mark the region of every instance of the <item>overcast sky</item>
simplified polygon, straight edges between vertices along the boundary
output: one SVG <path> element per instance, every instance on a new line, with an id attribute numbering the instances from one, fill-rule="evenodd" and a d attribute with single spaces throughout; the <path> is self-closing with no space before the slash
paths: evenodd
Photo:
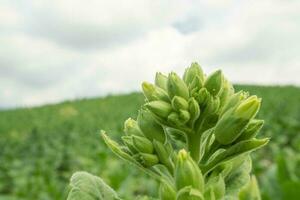
<path id="1" fill-rule="evenodd" d="M 30 106 L 61 101 L 62 100 L 127 92 L 140 90 L 140 84 L 142 80 L 152 81 L 156 71 L 167 72 L 172 70 L 181 73 L 193 61 L 199 62 L 206 72 L 211 72 L 216 69 L 222 69 L 227 77 L 235 83 L 278 84 L 300 84 L 300 0 L 267 0 L 253 1 L 211 0 L 207 1 L 185 0 L 118 0 L 91 0 L 87 1 L 79 0 L 14 0 L 0 0 L 0 107 Z"/>

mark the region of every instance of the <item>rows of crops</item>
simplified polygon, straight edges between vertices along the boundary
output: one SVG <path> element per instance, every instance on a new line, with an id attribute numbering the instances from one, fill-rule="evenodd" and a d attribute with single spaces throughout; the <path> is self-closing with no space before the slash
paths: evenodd
<path id="1" fill-rule="evenodd" d="M 67 192 L 67 185 L 72 172 L 84 170 L 102 177 L 123 197 L 131 199 L 138 194 L 156 194 L 156 183 L 148 180 L 145 185 L 147 177 L 143 176 L 139 171 L 129 166 L 115 157 L 105 146 L 99 135 L 99 129 L 105 129 L 114 139 L 123 130 L 122 122 L 129 117 L 136 117 L 136 111 L 143 102 L 142 94 L 135 93 L 130 95 L 112 96 L 100 99 L 83 100 L 31 109 L 20 109 L 0 112 L 0 199 L 65 199 Z M 300 191 L 296 189 L 300 187 L 300 161 L 300 88 L 292 87 L 270 87 L 248 86 L 236 86 L 237 90 L 244 89 L 263 98 L 263 102 L 259 118 L 265 119 L 266 123 L 260 134 L 271 138 L 270 144 L 255 154 L 253 165 L 253 170 L 258 178 L 264 199 L 296 199 L 300 195 Z"/>

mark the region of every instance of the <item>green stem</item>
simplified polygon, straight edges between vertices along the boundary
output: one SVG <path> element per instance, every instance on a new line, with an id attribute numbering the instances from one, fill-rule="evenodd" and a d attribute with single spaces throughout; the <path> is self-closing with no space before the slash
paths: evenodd
<path id="1" fill-rule="evenodd" d="M 187 143 L 189 153 L 190 151 L 191 156 L 196 162 L 197 163 L 199 162 L 200 156 L 200 142 L 201 134 L 197 134 L 194 132 L 193 132 L 189 134 L 187 140 L 188 138 Z"/>

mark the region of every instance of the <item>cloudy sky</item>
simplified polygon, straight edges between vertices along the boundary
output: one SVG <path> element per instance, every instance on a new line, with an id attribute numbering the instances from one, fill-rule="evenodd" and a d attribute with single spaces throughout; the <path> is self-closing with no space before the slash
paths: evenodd
<path id="1" fill-rule="evenodd" d="M 211 0 L 207 1 L 185 0 L 128 0 L 124 1 L 120 0 L 92 0 L 88 1 L 78 0 L 0 0 L 0 107 L 30 106 L 62 101 L 62 100 L 105 95 L 113 93 L 123 93 L 139 90 L 142 80 L 152 81 L 156 71 L 168 72 L 172 70 L 182 73 L 184 68 L 194 61 L 198 61 L 206 72 L 210 72 L 220 67 L 229 79 L 236 83 L 275 84 L 300 84 L 300 0 L 265 0 L 255 1 Z"/>

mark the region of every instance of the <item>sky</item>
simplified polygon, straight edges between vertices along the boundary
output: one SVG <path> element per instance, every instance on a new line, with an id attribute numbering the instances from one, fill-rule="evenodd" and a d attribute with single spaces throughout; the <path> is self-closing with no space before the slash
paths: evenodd
<path id="1" fill-rule="evenodd" d="M 139 91 L 141 82 L 145 80 L 152 82 L 156 71 L 166 73 L 173 71 L 182 74 L 185 68 L 195 61 L 201 65 L 205 72 L 209 73 L 217 69 L 222 69 L 226 77 L 235 83 L 274 85 L 300 84 L 300 0 L 262 0 L 258 1 L 226 0 L 211 0 L 207 1 L 185 0 L 112 0 L 108 1 L 100 0 L 85 1 L 81 0 L 0 0 L 0 108 L 8 108 L 40 105 L 58 102 L 65 100 Z"/>

